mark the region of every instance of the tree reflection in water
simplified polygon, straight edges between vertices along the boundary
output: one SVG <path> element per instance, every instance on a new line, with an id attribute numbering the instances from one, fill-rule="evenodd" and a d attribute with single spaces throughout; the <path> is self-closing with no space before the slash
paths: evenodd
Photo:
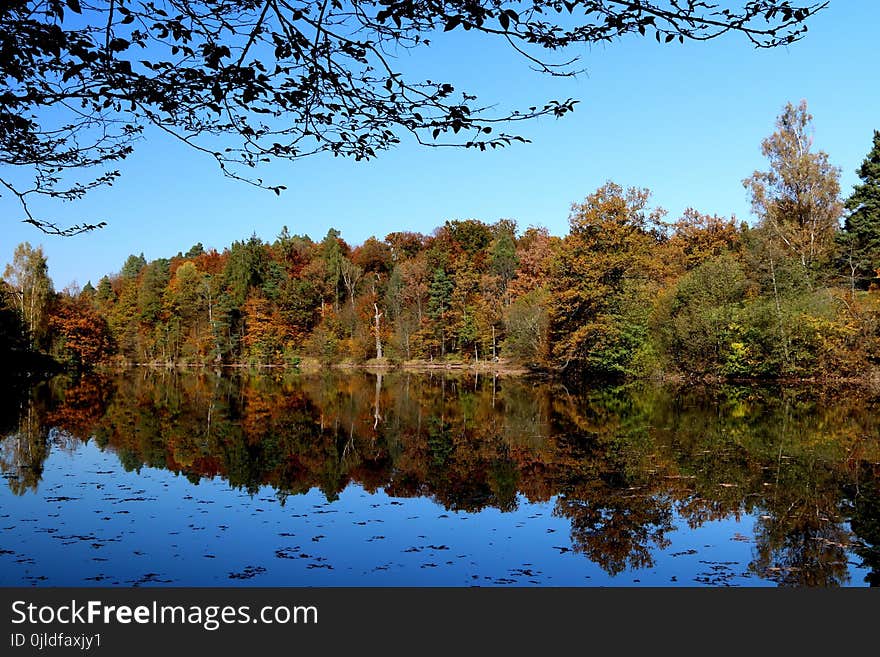
<path id="1" fill-rule="evenodd" d="M 252 492 L 271 485 L 280 501 L 318 487 L 331 502 L 353 481 L 371 492 L 381 489 L 396 497 L 428 497 L 450 510 L 515 509 L 520 498 L 533 502 L 555 501 L 554 514 L 570 521 L 573 548 L 612 574 L 653 565 L 656 555 L 668 547 L 677 514 L 693 529 L 711 520 L 756 516 L 751 573 L 786 586 L 834 586 L 848 583 L 848 559 L 854 555 L 869 570 L 868 584 L 880 585 L 880 440 L 877 397 L 861 389 L 809 391 L 790 387 L 682 387 L 641 384 L 570 391 L 559 385 L 528 379 L 396 373 L 389 374 L 217 376 L 204 373 L 131 371 L 121 374 L 56 380 L 30 388 L 7 384 L 0 412 L 0 470 L 16 495 L 36 491 L 48 452 L 91 440 L 116 454 L 125 469 L 163 468 L 191 479 L 222 477 L 232 487 Z"/>

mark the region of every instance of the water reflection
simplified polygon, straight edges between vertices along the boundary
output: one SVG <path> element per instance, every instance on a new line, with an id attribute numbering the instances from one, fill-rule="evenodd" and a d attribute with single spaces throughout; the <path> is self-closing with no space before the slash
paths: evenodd
<path id="1" fill-rule="evenodd" d="M 725 518 L 755 517 L 754 535 L 741 538 L 754 544 L 748 573 L 787 586 L 850 586 L 850 560 L 869 570 L 866 583 L 880 585 L 880 450 L 877 399 L 864 391 L 737 387 L 702 388 L 648 385 L 595 388 L 577 392 L 558 385 L 524 379 L 406 374 L 325 376 L 215 376 L 207 374 L 132 371 L 121 375 L 56 380 L 28 389 L 11 385 L 0 408 L 0 469 L 13 493 L 24 496 L 38 489 L 45 460 L 52 450 L 69 450 L 86 440 L 114 453 L 128 472 L 147 466 L 181 474 L 193 482 L 221 476 L 231 487 L 254 493 L 268 484 L 281 502 L 317 487 L 332 502 L 353 482 L 371 492 L 382 489 L 393 498 L 429 497 L 450 511 L 514 510 L 521 501 L 554 503 L 553 513 L 570 525 L 571 547 L 611 575 L 651 567 L 670 545 L 669 535 L 683 519 L 691 529 Z M 705 584 L 722 584 L 731 572 L 723 563 L 712 566 Z"/>

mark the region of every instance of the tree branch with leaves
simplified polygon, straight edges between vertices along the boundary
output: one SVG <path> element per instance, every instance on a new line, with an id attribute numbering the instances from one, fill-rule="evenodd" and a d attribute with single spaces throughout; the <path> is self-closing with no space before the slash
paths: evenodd
<path id="1" fill-rule="evenodd" d="M 98 187 L 112 184 L 120 177 L 119 163 L 131 154 L 149 126 L 214 159 L 224 175 L 280 193 L 286 186 L 265 181 L 255 173 L 259 165 L 274 160 L 295 160 L 322 152 L 364 161 L 399 143 L 407 135 L 422 145 L 487 150 L 529 140 L 511 131 L 512 125 L 544 116 L 562 117 L 573 110 L 576 100 L 551 100 L 520 110 L 498 111 L 447 81 L 410 79 L 394 53 L 426 47 L 445 32 L 459 31 L 507 43 L 515 55 L 546 74 L 568 76 L 578 72 L 577 57 L 564 54 L 574 46 L 613 41 L 628 35 L 652 36 L 661 42 L 705 41 L 735 31 L 759 48 L 790 44 L 805 35 L 807 20 L 827 5 L 827 1 L 797 6 L 786 0 L 750 0 L 724 4 L 690 0 L 227 0 L 9 0 L 0 11 L 0 184 L 20 204 L 23 220 L 50 234 L 69 235 L 104 226 L 96 219 L 68 227 L 32 211 L 30 201 L 38 197 L 72 202 Z"/>

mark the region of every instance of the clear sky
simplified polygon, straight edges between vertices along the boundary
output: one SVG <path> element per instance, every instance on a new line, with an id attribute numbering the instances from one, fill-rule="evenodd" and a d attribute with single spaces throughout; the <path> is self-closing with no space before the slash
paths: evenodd
<path id="1" fill-rule="evenodd" d="M 50 237 L 19 221 L 21 210 L 6 196 L 0 199 L 0 267 L 10 260 L 19 241 L 43 245 L 56 289 L 118 271 L 128 254 L 143 252 L 147 260 L 171 256 L 199 242 L 218 249 L 254 234 L 271 241 L 285 224 L 290 231 L 319 239 L 334 226 L 351 245 L 400 229 L 428 233 L 448 219 L 474 218 L 489 222 L 512 217 L 523 228 L 538 224 L 561 236 L 567 232 L 569 207 L 607 181 L 651 189 L 653 202 L 675 217 L 687 207 L 752 221 L 742 179 L 766 165 L 759 142 L 773 131 L 775 119 L 786 102 L 806 99 L 814 118 L 815 148 L 827 151 L 833 164 L 840 167 L 843 196 L 848 195 L 857 181 L 855 170 L 869 150 L 874 129 L 880 129 L 880 3 L 873 0 L 831 0 L 830 7 L 812 20 L 805 39 L 783 49 L 758 50 L 736 35 L 704 43 L 660 45 L 650 38 L 635 37 L 580 52 L 585 73 L 574 79 L 551 78 L 532 72 L 524 61 L 502 45 L 473 40 L 460 30 L 437 36 L 431 47 L 403 57 L 400 68 L 449 82 L 503 108 L 523 108 L 553 99 L 578 98 L 575 111 L 560 120 L 547 117 L 515 129 L 534 141 L 491 152 L 426 148 L 407 142 L 367 163 L 322 156 L 275 164 L 259 171 L 265 181 L 289 187 L 281 196 L 222 177 L 212 160 L 152 132 L 121 166 L 123 177 L 111 187 L 96 191 L 80 202 L 35 208 L 66 223 L 106 219 L 108 227 L 71 238 Z"/>

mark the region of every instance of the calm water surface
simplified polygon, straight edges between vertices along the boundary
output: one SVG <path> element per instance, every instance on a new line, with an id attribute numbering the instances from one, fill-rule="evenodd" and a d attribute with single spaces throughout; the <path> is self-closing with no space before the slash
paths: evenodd
<path id="1" fill-rule="evenodd" d="M 543 586 L 863 586 L 880 583 L 880 399 L 860 390 L 812 390 L 796 388 L 625 386 L 577 390 L 533 380 L 405 374 L 332 376 L 238 377 L 134 371 L 123 375 L 57 379 L 31 388 L 7 385 L 0 393 L 0 585 L 334 586 L 338 585 Z"/>

